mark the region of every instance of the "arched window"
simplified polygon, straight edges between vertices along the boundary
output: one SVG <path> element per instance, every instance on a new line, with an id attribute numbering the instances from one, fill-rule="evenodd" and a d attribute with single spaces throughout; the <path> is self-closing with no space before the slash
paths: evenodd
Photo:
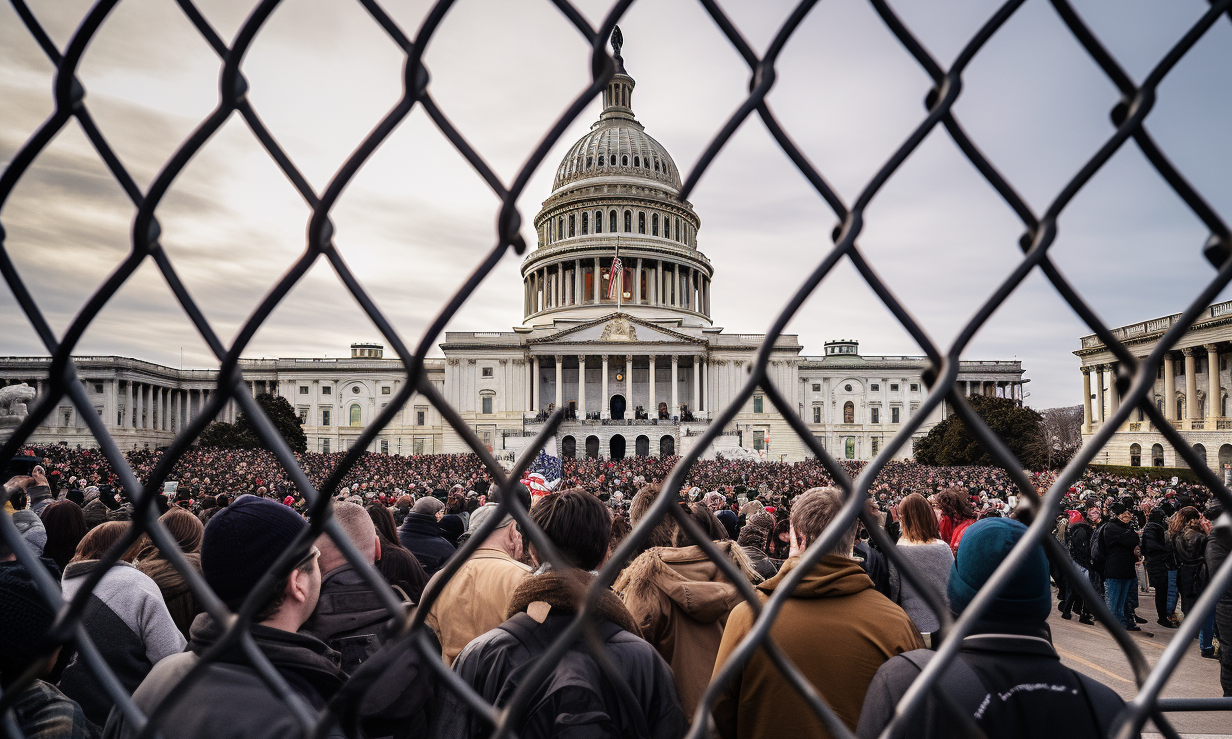
<path id="1" fill-rule="evenodd" d="M 646 234 L 646 216 L 645 212 L 639 211 L 638 216 L 638 234 Z"/>
<path id="2" fill-rule="evenodd" d="M 1205 446 L 1199 443 L 1198 444 L 1194 444 L 1193 448 L 1203 465 L 1207 465 L 1207 454 Z"/>
<path id="3" fill-rule="evenodd" d="M 353 427 L 361 426 L 361 416 L 362 412 L 360 404 L 352 404 L 349 409 L 349 425 Z"/>
<path id="4" fill-rule="evenodd" d="M 1133 467 L 1141 466 L 1141 444 L 1133 443 L 1130 448 L 1130 466 L 1135 466 Z"/>
<path id="5" fill-rule="evenodd" d="M 581 216 L 581 235 L 588 235 L 589 219 L 589 215 L 587 212 L 583 212 Z"/>
<path id="6" fill-rule="evenodd" d="M 651 223 L 651 235 L 658 236 L 659 232 L 659 218 L 658 214 L 652 214 Z"/>
<path id="7" fill-rule="evenodd" d="M 675 221 L 675 240 L 680 243 L 681 240 L 680 227 L 680 220 L 678 217 Z"/>
<path id="8" fill-rule="evenodd" d="M 615 154 L 610 155 L 610 164 L 611 166 L 615 166 L 617 161 L 617 158 Z"/>
<path id="9" fill-rule="evenodd" d="M 603 229 L 603 216 L 602 212 L 597 210 L 594 215 L 595 227 L 595 233 L 602 233 Z"/>
<path id="10" fill-rule="evenodd" d="M 570 238 L 576 236 L 576 231 L 575 227 L 576 223 L 574 214 L 570 214 L 568 219 L 569 225 L 568 233 Z"/>
<path id="11" fill-rule="evenodd" d="M 593 158 L 589 156 L 586 159 L 586 163 L 585 167 L 588 169 L 592 167 L 592 164 Z"/>
<path id="12" fill-rule="evenodd" d="M 623 155 L 621 158 L 621 165 L 627 167 L 629 163 L 629 159 L 628 155 Z"/>
<path id="13" fill-rule="evenodd" d="M 559 217 L 557 225 L 557 240 L 564 239 L 564 221 L 563 217 Z"/>
<path id="14" fill-rule="evenodd" d="M 854 424 L 854 403 L 851 401 L 847 401 L 843 407 L 844 424 Z"/>
<path id="15" fill-rule="evenodd" d="M 665 216 L 663 220 L 663 227 L 664 231 L 663 234 L 664 238 L 671 238 L 671 220 L 669 216 Z"/>
<path id="16" fill-rule="evenodd" d="M 1164 453 L 1163 446 L 1157 443 L 1152 446 L 1152 465 L 1158 467 L 1164 466 Z"/>
<path id="17" fill-rule="evenodd" d="M 632 232 L 632 212 L 627 209 L 624 213 L 624 230 L 627 234 Z"/>
<path id="18" fill-rule="evenodd" d="M 635 156 L 634 159 L 634 166 L 636 167 L 640 167 L 641 165 L 641 161 L 639 156 Z"/>
<path id="19" fill-rule="evenodd" d="M 609 216 L 609 232 L 614 233 L 618 231 L 618 218 L 617 211 L 611 210 Z"/>
<path id="20" fill-rule="evenodd" d="M 1184 398 L 1176 398 L 1176 419 L 1184 419 Z"/>

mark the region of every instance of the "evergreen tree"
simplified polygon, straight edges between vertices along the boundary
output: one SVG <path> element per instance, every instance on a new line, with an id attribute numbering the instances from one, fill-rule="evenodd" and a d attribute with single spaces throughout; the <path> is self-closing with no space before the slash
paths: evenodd
<path id="1" fill-rule="evenodd" d="M 302 428 L 300 418 L 288 401 L 280 396 L 264 393 L 257 396 L 255 400 L 265 414 L 293 451 L 302 453 L 307 450 L 306 436 Z M 241 411 L 235 424 L 216 422 L 209 425 L 198 439 L 199 445 L 205 447 L 240 448 L 258 448 L 263 446 L 246 414 Z"/>
<path id="2" fill-rule="evenodd" d="M 980 396 L 966 398 L 974 410 L 1027 469 L 1041 469 L 1047 462 L 1047 449 L 1044 439 L 1041 415 L 1012 399 Z M 994 458 L 981 446 L 960 417 L 956 413 L 935 426 L 915 447 L 915 460 L 923 464 L 946 466 L 971 465 L 996 465 Z"/>

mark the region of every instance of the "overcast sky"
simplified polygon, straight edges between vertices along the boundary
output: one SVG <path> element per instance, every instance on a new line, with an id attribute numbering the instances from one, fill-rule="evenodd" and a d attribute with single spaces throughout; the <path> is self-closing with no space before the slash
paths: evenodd
<path id="1" fill-rule="evenodd" d="M 337 245 L 409 345 L 494 242 L 497 198 L 417 107 L 355 178 L 333 211 Z M 939 127 L 872 201 L 859 242 L 873 265 L 937 343 L 947 344 L 1017 262 L 1022 226 Z M 1029 0 L 972 61 L 955 112 L 969 134 L 1038 213 L 1113 132 L 1108 116 L 1118 94 L 1043 0 Z M 811 11 L 782 54 L 770 103 L 795 140 L 848 204 L 921 120 L 930 81 L 870 8 L 860 0 L 823 0 Z M 254 107 L 318 191 L 401 94 L 402 54 L 357 2 L 284 0 L 243 62 Z M 546 0 L 459 0 L 426 50 L 433 97 L 507 184 L 545 131 L 589 81 L 588 47 L 573 27 Z M 163 244 L 216 331 L 228 342 L 271 285 L 303 251 L 308 208 L 235 114 L 180 176 L 158 210 Z M 828 248 L 836 219 L 753 116 L 741 127 L 690 197 L 703 222 L 698 244 L 715 266 L 712 307 L 715 324 L 734 332 L 761 332 Z M 1061 218 L 1053 258 L 1106 322 L 1116 326 L 1178 311 L 1215 274 L 1200 254 L 1208 232 L 1130 142 L 1077 196 Z M 92 115 L 142 189 L 216 103 L 220 62 L 172 0 L 123 0 L 95 36 L 79 69 Z M 57 333 L 128 252 L 134 210 L 74 121 L 41 154 L 0 213 L 10 254 Z M 748 68 L 694 0 L 639 0 L 621 21 L 627 70 L 637 81 L 634 112 L 686 173 L 748 91 Z M 1225 219 L 1232 218 L 1232 25 L 1225 17 L 1176 67 L 1163 84 L 1147 126 L 1167 155 Z M 1036 272 L 980 332 L 964 358 L 1023 360 L 1032 406 L 1079 404 L 1078 338 L 1089 331 Z M 178 367 L 217 366 L 153 265 L 147 262 L 111 301 L 80 342 L 78 353 L 129 355 Z M 380 338 L 323 260 L 289 295 L 253 340 L 249 356 L 342 356 L 351 342 Z M 846 262 L 828 277 L 790 326 L 810 355 L 832 338 L 857 338 L 864 354 L 920 354 L 920 350 Z M 1203 0 L 1085 0 L 1075 5 L 1133 78 L 1139 81 L 1208 6 Z M 52 110 L 53 68 L 7 3 L 0 6 L 0 165 L 5 165 Z M 982 0 L 894 2 L 903 20 L 943 66 L 998 6 Z M 505 330 L 521 321 L 520 258 L 510 253 L 450 325 L 451 330 Z M 559 141 L 519 201 L 526 241 L 559 159 L 599 115 L 594 101 Z M 755 49 L 763 52 L 792 5 L 777 0 L 723 4 Z M 5 286 L 0 288 L 0 354 L 46 354 Z M 91 3 L 84 0 L 35 0 L 30 4 L 62 50 Z M 233 38 L 253 2 L 200 0 L 197 5 L 225 39 Z M 419 26 L 428 2 L 387 2 L 387 9 L 410 35 Z M 583 0 L 577 6 L 597 25 L 608 4 Z"/>

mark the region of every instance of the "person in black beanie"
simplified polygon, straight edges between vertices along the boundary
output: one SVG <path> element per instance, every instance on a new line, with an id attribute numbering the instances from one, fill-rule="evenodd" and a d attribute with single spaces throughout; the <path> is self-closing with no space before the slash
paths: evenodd
<path id="1" fill-rule="evenodd" d="M 1048 562 L 1043 547 L 1037 545 L 984 611 L 936 686 L 896 736 L 933 739 L 963 734 L 936 697 L 937 691 L 946 694 L 987 736 L 1008 739 L 1049 736 L 1079 738 L 1108 736 L 1112 721 L 1125 703 L 1112 689 L 1063 665 L 1053 646 L 1047 620 L 1052 606 Z M 988 518 L 971 525 L 963 536 L 947 584 L 947 598 L 953 615 L 958 618 L 1028 530 L 1022 522 L 1005 518 Z M 880 667 L 867 691 L 856 734 L 861 739 L 877 738 L 889 723 L 899 700 L 936 653 L 923 648 L 894 656 Z M 1048 684 L 1049 690 L 1023 690 L 1024 685 Z"/>
<path id="2" fill-rule="evenodd" d="M 11 551 L 7 551 L 0 563 L 0 686 L 6 693 L 36 658 L 41 658 L 45 664 L 36 679 L 18 692 L 12 706 L 21 735 L 28 737 L 55 737 L 65 739 L 92 739 L 99 735 L 97 727 L 88 720 L 79 705 L 53 685 L 41 679 L 50 673 L 58 655 L 58 647 L 49 655 L 45 654 L 44 637 L 54 621 L 55 613 L 37 589 L 28 571 L 15 558 Z"/>
<path id="3" fill-rule="evenodd" d="M 313 612 L 320 594 L 321 576 L 318 561 L 320 551 L 314 546 L 277 585 L 254 615 L 249 630 L 258 647 L 314 711 L 321 711 L 346 679 L 337 653 L 314 636 L 296 633 Z M 203 739 L 221 736 L 251 738 L 301 736 L 301 726 L 289 706 L 269 689 L 237 646 L 206 668 L 191 692 L 192 700 L 174 699 L 163 728 L 175 726 L 175 736 L 186 739 Z M 238 611 L 264 574 L 309 525 L 291 509 L 272 500 L 244 494 L 216 514 L 205 528 L 201 550 L 202 572 L 207 583 L 230 610 Z M 161 660 L 133 694 L 133 702 L 146 714 L 170 695 L 171 689 L 223 635 L 224 629 L 209 613 L 201 613 L 192 624 L 187 652 Z M 135 733 L 121 712 L 113 708 L 105 729 L 105 737 L 130 737 Z M 228 710 L 242 705 L 243 711 Z"/>

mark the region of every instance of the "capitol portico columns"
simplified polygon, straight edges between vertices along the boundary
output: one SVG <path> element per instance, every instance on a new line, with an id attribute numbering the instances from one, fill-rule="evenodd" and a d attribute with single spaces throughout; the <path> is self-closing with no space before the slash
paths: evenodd
<path id="1" fill-rule="evenodd" d="M 531 393 L 532 403 L 532 409 L 536 414 L 540 411 L 541 400 L 539 396 L 540 390 L 540 383 L 539 372 L 540 368 L 538 355 L 531 355 L 532 373 L 532 389 Z"/>
<path id="2" fill-rule="evenodd" d="M 1083 421 L 1083 433 L 1089 434 L 1091 431 L 1092 419 L 1090 367 L 1084 366 L 1081 369 L 1083 377 L 1083 410 L 1084 414 Z"/>
<path id="3" fill-rule="evenodd" d="M 700 390 L 699 385 L 699 357 L 694 356 L 692 366 L 692 405 L 690 410 L 695 414 L 699 411 Z"/>
<path id="4" fill-rule="evenodd" d="M 1164 357 L 1164 415 L 1166 419 L 1174 422 L 1178 420 L 1176 413 L 1175 384 L 1175 369 L 1173 357 L 1170 352 L 1165 352 Z"/>
<path id="5" fill-rule="evenodd" d="M 1222 416 L 1222 396 L 1220 385 L 1218 346 L 1214 344 L 1208 344 L 1203 346 L 1207 352 L 1207 375 L 1208 379 L 1207 406 L 1208 411 L 1206 415 L 1209 422 L 1208 430 L 1217 430 L 1217 420 Z"/>
<path id="6" fill-rule="evenodd" d="M 1097 365 L 1095 369 L 1097 382 L 1096 389 L 1096 402 L 1099 426 L 1102 428 L 1104 424 L 1106 416 L 1105 412 L 1104 377 L 1104 365 Z"/>
<path id="7" fill-rule="evenodd" d="M 671 407 L 669 411 L 669 417 L 675 416 L 679 415 L 678 390 L 678 355 L 672 355 L 671 360 Z"/>
<path id="8" fill-rule="evenodd" d="M 625 380 L 625 391 L 626 417 L 631 418 L 635 417 L 635 405 L 633 401 L 633 384 L 632 380 L 633 374 L 633 355 L 625 355 L 625 362 L 624 370 Z"/>
<path id="9" fill-rule="evenodd" d="M 1108 364 L 1109 378 L 1109 416 L 1114 415 L 1119 409 L 1120 404 L 1119 391 L 1116 384 L 1117 378 L 1116 364 Z"/>
<path id="10" fill-rule="evenodd" d="M 1185 397 L 1184 420 L 1189 421 L 1195 418 L 1196 384 L 1196 368 L 1193 348 L 1186 346 L 1183 350 L 1186 386 Z M 1190 424 L 1186 424 L 1187 430 Z"/>
<path id="11" fill-rule="evenodd" d="M 600 356 L 602 360 L 601 383 L 601 403 L 600 408 L 601 418 L 606 419 L 610 418 L 608 384 L 609 358 L 606 353 Z"/>
<path id="12" fill-rule="evenodd" d="M 658 419 L 658 412 L 655 389 L 656 357 L 652 353 L 649 358 L 648 391 L 648 404 L 647 408 L 648 418 Z"/>
<path id="13" fill-rule="evenodd" d="M 558 410 L 563 407 L 563 355 L 555 355 L 555 403 L 554 408 Z"/>
<path id="14" fill-rule="evenodd" d="M 578 419 L 585 419 L 587 411 L 586 406 L 585 375 L 587 355 L 578 355 L 578 364 L 579 368 L 578 381 Z"/>

